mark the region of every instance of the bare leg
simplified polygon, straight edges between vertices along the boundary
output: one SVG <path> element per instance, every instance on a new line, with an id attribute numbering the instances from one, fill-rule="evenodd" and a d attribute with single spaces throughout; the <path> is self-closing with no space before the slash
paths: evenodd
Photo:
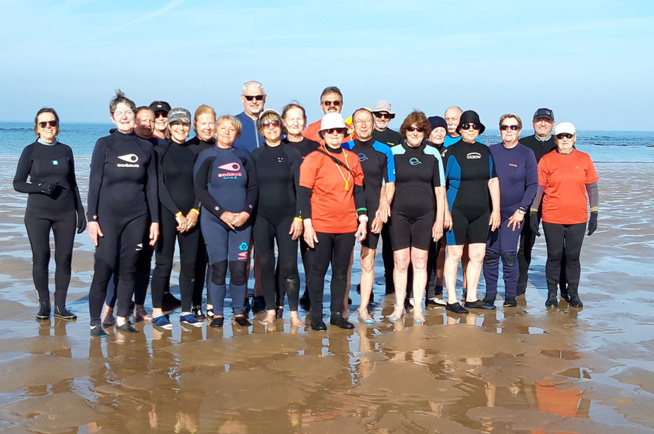
<path id="1" fill-rule="evenodd" d="M 361 245 L 361 258 L 360 256 L 361 272 L 360 284 L 361 292 L 361 301 L 359 309 L 359 316 L 362 321 L 370 321 L 371 319 L 368 313 L 368 305 L 372 291 L 374 279 L 374 270 L 375 250 Z"/>
<path id="2" fill-rule="evenodd" d="M 447 245 L 447 255 L 444 266 L 444 279 L 446 286 L 448 297 L 447 304 L 453 304 L 458 302 L 456 292 L 456 280 L 459 262 L 462 256 L 463 250 L 463 245 Z"/>
<path id="3" fill-rule="evenodd" d="M 413 267 L 413 281 L 414 315 L 414 322 L 419 323 L 424 323 L 425 319 L 423 315 L 423 311 L 422 302 L 427 281 L 427 266 L 428 250 L 424 250 L 415 248 L 411 248 L 410 253 L 411 259 L 411 263 Z"/>
<path id="4" fill-rule="evenodd" d="M 471 302 L 477 301 L 478 297 L 477 294 L 478 285 L 486 250 L 486 243 L 475 243 L 468 245 L 468 251 L 469 259 L 466 271 L 468 285 L 467 289 L 468 289 L 466 301 Z"/>
<path id="5" fill-rule="evenodd" d="M 394 251 L 394 264 L 393 277 L 395 289 L 396 304 L 394 311 L 390 316 L 390 320 L 395 321 L 399 320 L 402 316 L 404 312 L 404 302 L 406 294 L 408 267 L 410 262 L 410 250 L 408 247 L 404 249 Z"/>

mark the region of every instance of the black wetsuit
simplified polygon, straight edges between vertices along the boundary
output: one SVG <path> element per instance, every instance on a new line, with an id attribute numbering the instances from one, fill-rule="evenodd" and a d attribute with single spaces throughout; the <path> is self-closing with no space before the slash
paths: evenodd
<path id="1" fill-rule="evenodd" d="M 237 213 L 244 211 L 253 214 L 258 195 L 256 172 L 251 155 L 247 150 L 233 148 L 225 149 L 214 147 L 200 153 L 194 168 L 194 182 L 196 194 L 202 204 L 203 209 L 200 215 L 202 233 L 204 237 L 211 267 L 211 279 L 209 290 L 216 315 L 223 315 L 226 286 L 226 273 L 229 264 L 230 276 L 230 290 L 234 313 L 238 315 L 243 312 L 247 279 L 246 267 L 248 263 L 252 224 L 252 218 L 248 219 L 243 225 L 232 231 L 220 218 L 225 211 Z"/>
<path id="2" fill-rule="evenodd" d="M 446 231 L 447 245 L 463 245 L 467 240 L 471 243 L 486 243 L 488 236 L 488 228 L 491 206 L 488 185 L 488 181 L 497 176 L 492 156 L 488 147 L 478 142 L 470 144 L 461 140 L 443 150 L 443 162 L 447 184 L 447 198 L 452 220 L 452 230 Z"/>
<path id="3" fill-rule="evenodd" d="M 84 219 L 84 211 L 76 181 L 73 154 L 70 147 L 58 142 L 51 144 L 37 141 L 26 147 L 23 151 L 19 160 L 13 183 L 15 191 L 29 194 L 24 219 L 32 251 L 32 272 L 34 284 L 41 302 L 50 302 L 48 284 L 48 268 L 50 257 L 50 230 L 54 233 L 56 270 L 55 274 L 55 306 L 64 308 L 71 275 L 71 260 L 76 227 L 78 219 Z"/>
<path id="4" fill-rule="evenodd" d="M 397 145 L 401 142 L 402 138 L 401 134 L 388 128 L 382 132 L 374 129 L 372 133 L 372 138 L 377 141 L 390 147 Z"/>
<path id="5" fill-rule="evenodd" d="M 420 146 L 414 148 L 404 142 L 399 146 L 391 148 L 395 159 L 396 191 L 391 210 L 391 224 L 390 231 L 392 247 L 394 251 L 412 247 L 428 251 L 432 240 L 431 234 L 436 215 L 436 201 L 434 188 L 444 185 L 443 171 L 441 158 L 436 148 L 429 146 L 425 140 Z"/>
<path id="6" fill-rule="evenodd" d="M 531 216 L 528 212 L 524 217 L 522 228 L 519 239 L 519 246 L 517 255 L 519 268 L 519 274 L 517 286 L 517 294 L 519 295 L 525 292 L 528 281 L 528 272 L 531 261 L 533 247 L 537 236 L 532 232 L 530 224 Z M 552 135 L 546 140 L 539 140 L 535 135 L 519 138 L 519 142 L 532 150 L 536 158 L 537 164 L 543 156 L 548 153 L 557 148 L 554 135 Z M 563 289 L 565 287 L 566 278 L 565 275 L 565 267 L 563 265 L 560 280 Z M 537 215 L 540 223 L 543 214 L 539 211 Z"/>
<path id="7" fill-rule="evenodd" d="M 287 293 L 290 311 L 298 311 L 299 279 L 297 263 L 298 241 L 293 239 L 289 233 L 294 217 L 300 217 L 297 201 L 297 194 L 299 182 L 299 169 L 302 159 L 300 152 L 281 142 L 280 146 L 272 147 L 265 144 L 251 152 L 255 163 L 259 188 L 259 197 L 253 231 L 255 247 L 258 255 L 261 277 L 262 288 L 267 308 L 272 309 L 274 305 L 283 306 L 285 293 Z M 278 280 L 275 276 L 275 240 L 278 248 Z M 276 281 L 279 281 L 280 298 L 276 301 Z"/>
<path id="8" fill-rule="evenodd" d="M 204 245 L 200 245 L 200 225 L 198 224 L 189 230 L 181 233 L 177 231 L 177 223 L 175 216 L 179 213 L 185 217 L 194 208 L 199 214 L 200 204 L 195 195 L 193 179 L 193 168 L 199 152 L 198 146 L 185 144 L 179 144 L 171 141 L 156 148 L 158 155 L 158 166 L 159 196 L 162 207 L 160 213 L 161 222 L 160 227 L 160 234 L 156 248 L 156 265 L 153 273 L 151 286 L 153 307 L 161 309 L 164 292 L 169 283 L 172 269 L 176 238 L 179 245 L 181 265 L 179 279 L 180 292 L 183 312 L 189 312 L 192 307 L 195 283 L 199 280 L 203 284 L 204 271 L 196 269 L 196 260 L 200 251 L 204 250 Z"/>
<path id="9" fill-rule="evenodd" d="M 94 275 L 89 294 L 89 306 L 92 326 L 100 325 L 102 306 L 104 302 L 109 281 L 117 265 L 119 278 L 117 289 L 117 316 L 128 317 L 130 304 L 134 289 L 137 264 L 147 238 L 149 222 L 159 222 L 158 209 L 156 159 L 152 145 L 148 141 L 138 138 L 134 133 L 126 134 L 115 132 L 110 135 L 102 138 L 97 141 L 92 155 L 88 199 L 88 217 L 90 222 L 98 222 L 104 237 L 99 237 L 95 255 Z"/>
<path id="10" fill-rule="evenodd" d="M 282 139 L 283 143 L 297 150 L 300 154 L 303 159 L 310 153 L 319 148 L 320 144 L 317 142 L 303 137 L 303 140 L 300 142 L 291 142 L 286 138 Z"/>

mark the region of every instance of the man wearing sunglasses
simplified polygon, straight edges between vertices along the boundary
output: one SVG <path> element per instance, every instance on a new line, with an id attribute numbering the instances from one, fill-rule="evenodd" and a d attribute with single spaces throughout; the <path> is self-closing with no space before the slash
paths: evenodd
<path id="1" fill-rule="evenodd" d="M 534 114 L 532 122 L 535 134 L 519 139 L 519 142 L 531 149 L 535 153 L 537 164 L 543 156 L 557 147 L 554 136 L 551 133 L 555 123 L 554 115 L 552 110 L 548 108 L 538 108 Z M 519 265 L 519 277 L 517 287 L 517 295 L 521 295 L 525 293 L 528 281 L 528 271 L 531 260 L 531 253 L 537 236 L 532 232 L 531 227 L 530 216 L 528 212 L 525 216 L 522 230 L 519 241 L 518 259 Z M 540 210 L 537 216 L 539 223 L 541 219 Z M 561 280 L 565 281 L 564 276 Z M 561 270 L 565 270 L 564 266 Z"/>
<path id="2" fill-rule="evenodd" d="M 343 105 L 343 96 L 339 88 L 335 86 L 327 86 L 321 94 L 321 99 L 320 106 L 324 114 L 331 113 L 341 113 Z M 322 120 L 319 120 L 310 124 L 303 132 L 304 137 L 311 140 L 322 143 L 322 139 L 318 135 L 321 125 Z M 354 136 L 346 135 L 343 142 L 353 140 Z M 352 126 L 346 122 L 346 126 L 348 127 L 348 132 L 352 132 Z"/>
<path id="3" fill-rule="evenodd" d="M 389 128 L 388 129 L 389 122 L 395 117 L 395 113 L 391 111 L 391 106 L 390 102 L 383 100 L 378 100 L 373 107 L 372 113 L 374 117 L 374 129 L 372 133 L 372 136 L 375 140 L 388 146 L 394 146 L 400 143 L 401 135 L 397 132 Z"/>
<path id="4" fill-rule="evenodd" d="M 241 122 L 242 128 L 241 135 L 234 143 L 234 148 L 246 149 L 250 152 L 264 144 L 265 139 L 259 133 L 257 127 L 257 123 L 259 116 L 263 111 L 266 100 L 266 95 L 262 84 L 257 81 L 248 81 L 243 86 L 243 91 L 241 97 L 241 101 L 245 110 L 235 117 Z"/>

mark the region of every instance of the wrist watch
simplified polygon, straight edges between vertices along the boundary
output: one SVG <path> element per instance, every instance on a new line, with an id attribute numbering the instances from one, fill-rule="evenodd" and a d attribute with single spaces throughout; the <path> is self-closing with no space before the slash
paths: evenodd
<path id="1" fill-rule="evenodd" d="M 369 220 L 367 215 L 363 214 L 358 217 L 358 221 L 361 223 L 362 222 L 368 222 Z"/>
<path id="2" fill-rule="evenodd" d="M 522 209 L 523 208 L 518 208 L 518 210 L 517 211 L 523 215 L 527 214 L 526 213 L 526 210 Z"/>

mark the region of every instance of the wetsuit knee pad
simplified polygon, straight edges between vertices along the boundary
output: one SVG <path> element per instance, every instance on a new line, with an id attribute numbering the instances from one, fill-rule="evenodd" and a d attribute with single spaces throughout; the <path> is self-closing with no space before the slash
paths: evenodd
<path id="1" fill-rule="evenodd" d="M 211 280 L 213 284 L 220 285 L 224 285 L 226 280 L 227 265 L 227 261 L 221 261 L 216 263 L 211 264 Z"/>
<path id="2" fill-rule="evenodd" d="M 180 273 L 182 277 L 191 281 L 195 279 L 196 272 L 195 267 L 195 261 L 193 260 L 183 261 L 181 268 Z"/>
<path id="3" fill-rule="evenodd" d="M 510 267 L 514 265 L 515 265 L 517 258 L 517 254 L 514 252 L 510 252 L 502 254 L 502 260 L 505 265 Z"/>
<path id="4" fill-rule="evenodd" d="M 247 282 L 247 275 L 246 270 L 247 266 L 247 262 L 243 261 L 229 261 L 230 275 L 230 284 L 235 285 L 245 285 Z"/>
<path id="5" fill-rule="evenodd" d="M 172 268 L 173 263 L 173 259 L 168 257 L 157 257 L 155 263 L 155 267 L 153 273 L 153 275 L 160 277 L 166 278 L 170 275 Z"/>
<path id="6" fill-rule="evenodd" d="M 486 254 L 484 258 L 484 263 L 489 264 L 493 264 L 497 262 L 499 260 L 500 256 L 497 252 L 486 249 Z"/>

